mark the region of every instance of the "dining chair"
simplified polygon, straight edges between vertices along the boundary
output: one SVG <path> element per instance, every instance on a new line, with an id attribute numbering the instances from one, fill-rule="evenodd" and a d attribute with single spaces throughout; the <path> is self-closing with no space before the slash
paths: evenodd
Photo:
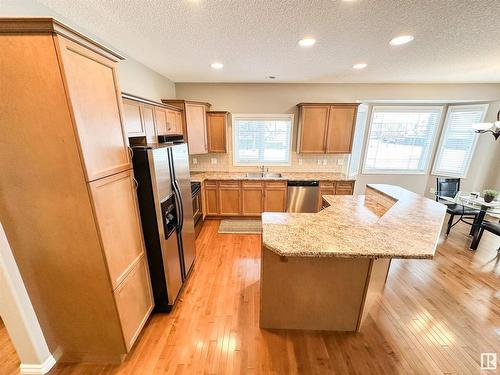
<path id="1" fill-rule="evenodd" d="M 460 191 L 460 178 L 447 178 L 437 177 L 436 201 L 447 205 L 447 212 L 450 216 L 447 228 L 446 235 L 448 235 L 452 227 L 460 221 L 462 221 L 471 226 L 471 235 L 473 231 L 472 223 L 462 219 L 465 218 L 471 218 L 474 220 L 479 213 L 479 211 L 468 207 L 441 199 L 440 197 L 447 197 L 454 198 Z M 454 224 L 453 222 L 455 215 L 460 215 L 460 217 Z"/>
<path id="2" fill-rule="evenodd" d="M 500 222 L 498 223 L 487 221 L 483 221 L 481 224 L 479 235 L 477 241 L 478 245 L 480 241 L 484 231 L 485 230 L 489 232 L 498 236 L 500 236 Z M 500 252 L 500 246 L 497 250 L 497 252 Z"/>

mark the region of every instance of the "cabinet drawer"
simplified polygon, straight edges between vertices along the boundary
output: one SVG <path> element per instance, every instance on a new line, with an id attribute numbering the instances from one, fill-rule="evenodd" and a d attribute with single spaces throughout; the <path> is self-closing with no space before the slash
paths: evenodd
<path id="1" fill-rule="evenodd" d="M 263 181 L 247 180 L 246 181 L 242 181 L 242 184 L 243 188 L 247 187 L 251 187 L 262 188 L 264 185 Z"/>
<path id="2" fill-rule="evenodd" d="M 234 188 L 238 189 L 240 185 L 240 181 L 222 180 L 220 181 L 219 182 L 219 188 Z"/>
<path id="3" fill-rule="evenodd" d="M 353 195 L 353 189 L 351 188 L 338 188 L 338 186 L 335 190 L 335 194 L 338 195 Z"/>
<path id="4" fill-rule="evenodd" d="M 129 270 L 131 266 L 144 252 L 141 227 L 132 173 L 130 170 L 89 183 L 89 186 L 100 235 L 113 288 L 117 287 Z"/>
<path id="5" fill-rule="evenodd" d="M 352 181 L 337 181 L 336 184 L 337 187 L 342 188 L 348 188 L 352 189 L 354 185 L 354 182 Z"/>
<path id="6" fill-rule="evenodd" d="M 135 265 L 127 276 L 115 291 L 115 299 L 125 340 L 127 351 L 131 348 L 145 323 L 153 307 L 152 295 L 148 269 L 144 255 Z"/>
<path id="7" fill-rule="evenodd" d="M 336 181 L 320 181 L 319 184 L 320 188 L 334 188 L 336 183 L 334 182 Z"/>
<path id="8" fill-rule="evenodd" d="M 265 185 L 267 186 L 265 187 L 282 188 L 286 188 L 287 186 L 287 181 L 266 181 Z"/>
<path id="9" fill-rule="evenodd" d="M 216 188 L 217 186 L 217 182 L 212 180 L 206 180 L 204 183 L 206 187 L 211 187 Z"/>

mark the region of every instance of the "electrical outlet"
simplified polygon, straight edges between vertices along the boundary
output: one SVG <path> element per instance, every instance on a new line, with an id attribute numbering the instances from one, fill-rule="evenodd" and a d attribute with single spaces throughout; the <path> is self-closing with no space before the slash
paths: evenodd
<path id="1" fill-rule="evenodd" d="M 322 160 L 324 161 L 322 163 L 324 166 L 327 165 L 327 159 L 326 158 Z"/>
<path id="2" fill-rule="evenodd" d="M 216 158 L 211 158 L 211 164 L 215 165 L 216 164 L 218 163 L 218 159 Z"/>
<path id="3" fill-rule="evenodd" d="M 337 161 L 337 165 L 339 166 L 343 166 L 344 164 L 344 159 L 338 159 Z"/>
<path id="4" fill-rule="evenodd" d="M 431 194 L 435 194 L 436 191 L 434 187 L 431 187 L 429 190 L 429 191 Z"/>
<path id="5" fill-rule="evenodd" d="M 317 160 L 317 165 L 321 165 L 322 164 L 322 160 L 320 159 Z"/>
<path id="6" fill-rule="evenodd" d="M 192 163 L 195 165 L 198 163 L 197 158 L 192 157 L 194 158 L 192 158 Z"/>
<path id="7" fill-rule="evenodd" d="M 298 159 L 298 164 L 301 165 L 303 165 L 303 159 L 301 158 Z"/>

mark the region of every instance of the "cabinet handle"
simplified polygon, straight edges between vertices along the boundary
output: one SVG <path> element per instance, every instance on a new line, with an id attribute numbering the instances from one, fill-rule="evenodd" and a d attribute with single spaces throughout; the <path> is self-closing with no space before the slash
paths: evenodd
<path id="1" fill-rule="evenodd" d="M 139 189 L 138 188 L 138 181 L 134 178 L 136 177 L 132 177 L 132 178 L 134 185 L 135 190 Z"/>
<path id="2" fill-rule="evenodd" d="M 133 150 L 130 146 L 127 146 L 130 157 L 130 160 L 132 160 L 134 155 Z"/>

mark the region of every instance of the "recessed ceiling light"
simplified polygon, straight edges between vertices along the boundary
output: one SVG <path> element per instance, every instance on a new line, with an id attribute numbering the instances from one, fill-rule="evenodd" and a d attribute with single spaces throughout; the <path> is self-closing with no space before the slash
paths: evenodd
<path id="1" fill-rule="evenodd" d="M 316 42 L 316 40 L 312 38 L 305 38 L 301 40 L 297 43 L 302 47 L 308 47 L 313 46 Z"/>
<path id="2" fill-rule="evenodd" d="M 353 64 L 353 69 L 363 69 L 367 67 L 367 64 L 365 63 L 359 63 L 354 65 Z"/>
<path id="3" fill-rule="evenodd" d="M 400 36 L 393 38 L 390 42 L 390 44 L 394 46 L 405 44 L 410 42 L 414 40 L 414 37 L 410 35 L 402 35 L 404 36 Z"/>
<path id="4" fill-rule="evenodd" d="M 222 69 L 224 65 L 222 63 L 218 62 L 215 62 L 210 65 L 213 69 Z"/>

